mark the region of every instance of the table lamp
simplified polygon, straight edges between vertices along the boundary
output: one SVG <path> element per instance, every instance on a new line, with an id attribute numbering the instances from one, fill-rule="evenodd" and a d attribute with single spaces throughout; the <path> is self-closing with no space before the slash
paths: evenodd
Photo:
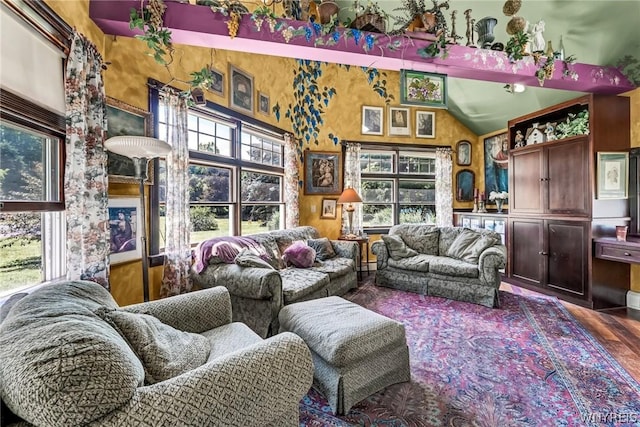
<path id="1" fill-rule="evenodd" d="M 104 143 L 105 149 L 114 153 L 122 155 L 132 159 L 134 165 L 135 177 L 139 182 L 139 190 L 140 194 L 142 227 L 140 239 L 142 256 L 143 292 L 144 302 L 149 301 L 149 286 L 148 265 L 147 242 L 144 189 L 144 182 L 147 177 L 148 161 L 153 158 L 166 156 L 171 150 L 171 146 L 166 142 L 155 138 L 139 136 L 117 136 L 107 139 Z"/>
<path id="2" fill-rule="evenodd" d="M 344 208 L 347 213 L 348 217 L 348 235 L 354 235 L 353 230 L 353 212 L 356 210 L 352 203 L 359 203 L 363 201 L 356 191 L 352 188 L 346 188 L 342 193 L 337 201 L 338 204 L 346 204 L 348 205 Z"/>

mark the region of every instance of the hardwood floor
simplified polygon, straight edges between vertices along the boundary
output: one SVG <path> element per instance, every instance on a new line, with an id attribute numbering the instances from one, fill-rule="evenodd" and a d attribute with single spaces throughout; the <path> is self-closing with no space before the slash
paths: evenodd
<path id="1" fill-rule="evenodd" d="M 640 311 L 625 308 L 602 311 L 595 311 L 566 302 L 561 301 L 568 310 L 591 334 L 627 371 L 636 381 L 640 382 Z M 502 282 L 501 290 L 515 293 L 536 295 L 536 292 L 516 287 Z"/>

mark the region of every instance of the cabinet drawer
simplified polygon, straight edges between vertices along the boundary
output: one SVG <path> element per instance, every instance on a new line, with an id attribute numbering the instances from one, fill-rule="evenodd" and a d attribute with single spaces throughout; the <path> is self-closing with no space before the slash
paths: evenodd
<path id="1" fill-rule="evenodd" d="M 604 244 L 596 243 L 596 256 L 599 258 L 629 263 L 640 263 L 640 248 L 638 249 L 618 246 L 613 246 Z"/>

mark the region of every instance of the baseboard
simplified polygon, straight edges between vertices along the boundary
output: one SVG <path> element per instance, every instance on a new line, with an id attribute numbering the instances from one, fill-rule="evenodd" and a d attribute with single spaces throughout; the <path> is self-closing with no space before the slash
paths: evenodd
<path id="1" fill-rule="evenodd" d="M 626 296 L 627 306 L 629 308 L 640 310 L 640 292 L 630 291 L 628 291 Z"/>

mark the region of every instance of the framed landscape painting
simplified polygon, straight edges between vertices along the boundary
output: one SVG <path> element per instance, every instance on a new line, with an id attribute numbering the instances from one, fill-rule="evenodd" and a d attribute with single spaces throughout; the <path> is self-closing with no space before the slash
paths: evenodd
<path id="1" fill-rule="evenodd" d="M 130 135 L 133 136 L 150 136 L 152 119 L 151 113 L 141 109 L 132 106 L 111 97 L 107 97 L 106 103 L 107 125 L 107 139 L 116 136 Z M 107 169 L 109 176 L 109 182 L 116 183 L 139 183 L 135 178 L 135 172 L 133 161 L 127 157 L 107 151 L 108 155 L 108 160 Z M 146 184 L 153 184 L 153 162 L 149 162 L 149 167 L 147 174 Z"/>

